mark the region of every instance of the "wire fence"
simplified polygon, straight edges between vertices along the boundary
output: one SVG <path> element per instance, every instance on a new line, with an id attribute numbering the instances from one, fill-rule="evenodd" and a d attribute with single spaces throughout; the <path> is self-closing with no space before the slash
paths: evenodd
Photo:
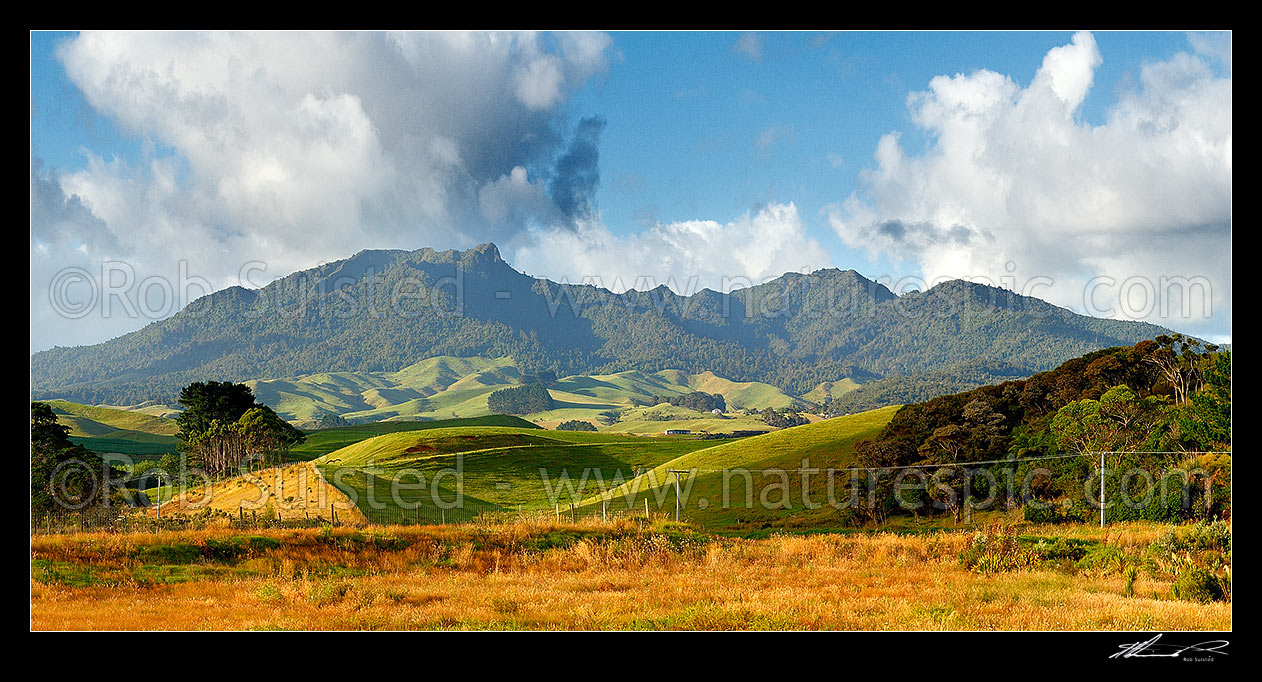
<path id="1" fill-rule="evenodd" d="M 990 459 L 826 468 L 808 465 L 764 468 L 660 467 L 638 480 L 584 500 L 580 514 L 604 507 L 620 510 L 646 505 L 684 521 L 699 522 L 857 526 L 880 525 L 897 515 L 924 522 L 948 514 L 957 523 L 970 521 L 974 512 L 1016 512 L 1031 522 L 1091 522 L 1103 524 L 1127 521 L 1181 522 L 1193 519 L 1229 518 L 1231 491 L 1229 452 L 1098 451 Z"/>
<path id="2" fill-rule="evenodd" d="M 339 526 L 348 524 L 346 519 L 335 514 L 313 515 L 283 518 L 253 511 L 234 514 L 216 510 L 206 510 L 195 513 L 172 513 L 159 517 L 147 514 L 143 509 L 139 510 L 125 507 L 96 507 L 91 509 L 72 511 L 68 510 L 32 511 L 30 518 L 30 535 L 48 535 L 99 532 L 112 533 L 139 533 L 178 530 L 198 530 L 212 528 L 227 528 L 241 530 L 252 530 L 270 528 L 316 528 L 328 525 Z"/>
<path id="3" fill-rule="evenodd" d="M 452 506 L 442 506 L 419 504 L 412 506 L 398 506 L 390 504 L 384 504 L 377 508 L 361 506 L 360 510 L 371 525 L 421 525 L 454 524 L 476 522 L 485 522 L 502 517 L 507 512 L 493 505 L 479 504 L 467 500 Z"/>

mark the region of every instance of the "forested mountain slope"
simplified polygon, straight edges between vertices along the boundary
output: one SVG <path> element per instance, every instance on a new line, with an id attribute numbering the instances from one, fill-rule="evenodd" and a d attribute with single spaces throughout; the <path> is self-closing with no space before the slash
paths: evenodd
<path id="1" fill-rule="evenodd" d="M 1132 344 L 1168 331 L 1151 324 L 1090 318 L 1000 289 L 957 281 L 901 296 L 853 271 L 820 270 L 808 275 L 795 273 L 727 294 L 706 289 L 684 297 L 664 287 L 618 294 L 590 285 L 561 284 L 520 273 L 504 261 L 493 244 L 462 251 L 363 251 L 350 258 L 290 275 L 256 291 L 235 286 L 200 298 L 170 318 L 98 345 L 50 349 L 31 357 L 33 394 L 92 403 L 128 404 L 147 400 L 171 400 L 187 382 L 210 379 L 238 381 L 298 376 L 318 372 L 395 372 L 432 356 L 511 358 L 523 372 L 553 371 L 560 376 L 677 369 L 690 373 L 710 372 L 733 381 L 761 381 L 799 396 L 826 382 L 913 375 L 981 359 L 1026 373 L 1049 369 L 1070 358 L 1104 347 Z"/>

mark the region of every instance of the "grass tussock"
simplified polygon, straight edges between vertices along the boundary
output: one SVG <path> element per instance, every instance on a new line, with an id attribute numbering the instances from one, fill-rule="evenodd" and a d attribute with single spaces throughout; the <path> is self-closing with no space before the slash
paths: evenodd
<path id="1" fill-rule="evenodd" d="M 1222 529 L 1156 528 L 1142 550 L 1130 540 L 1146 535 L 1138 527 L 1104 539 L 1085 529 L 1061 529 L 1061 535 L 1033 535 L 1034 528 L 989 528 L 981 538 L 970 532 L 780 535 L 759 539 L 714 537 L 682 524 L 634 521 L 562 523 L 536 518 L 500 525 L 400 526 L 365 530 L 353 528 L 173 531 L 129 535 L 87 534 L 32 537 L 32 629 L 768 629 L 909 630 L 1230 629 L 1230 603 L 1223 600 L 1222 585 L 1198 592 L 1185 556 L 1196 557 L 1197 568 L 1213 573 L 1208 553 L 1223 551 Z M 1100 547 L 1116 550 L 1124 557 L 1120 570 L 1083 560 Z M 1022 557 L 1001 570 L 976 570 L 981 564 Z"/>

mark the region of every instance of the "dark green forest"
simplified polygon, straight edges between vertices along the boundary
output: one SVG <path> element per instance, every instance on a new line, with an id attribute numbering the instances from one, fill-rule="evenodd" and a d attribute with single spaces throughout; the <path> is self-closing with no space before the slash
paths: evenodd
<path id="1" fill-rule="evenodd" d="M 863 475 L 876 492 L 860 512 L 875 520 L 894 514 L 950 512 L 958 519 L 968 507 L 1023 506 L 1030 521 L 1090 520 L 1098 515 L 1100 452 L 1105 452 L 1105 494 L 1108 520 L 1172 520 L 1230 515 L 1231 353 L 1177 334 L 1092 352 L 1034 376 L 931 399 L 901 408 L 877 439 L 861 442 L 856 449 L 858 466 L 877 469 Z M 897 493 L 895 477 L 928 484 L 919 489 Z"/>

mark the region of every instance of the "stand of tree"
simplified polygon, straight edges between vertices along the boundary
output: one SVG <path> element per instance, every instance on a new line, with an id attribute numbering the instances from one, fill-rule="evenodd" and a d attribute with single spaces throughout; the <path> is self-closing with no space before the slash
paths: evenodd
<path id="1" fill-rule="evenodd" d="M 587 421 L 583 420 L 570 420 L 561 423 L 556 428 L 563 431 L 585 431 L 594 432 L 598 430 L 594 425 Z"/>
<path id="2" fill-rule="evenodd" d="M 1098 452 L 1127 452 L 1106 458 L 1105 495 L 1115 501 L 1126 493 L 1126 475 L 1160 481 L 1171 474 L 1183 477 L 1140 503 L 1110 504 L 1105 512 L 1110 519 L 1170 520 L 1230 514 L 1230 458 L 1189 454 L 1230 451 L 1231 353 L 1180 335 L 1163 336 L 1128 347 L 1108 348 L 1068 361 L 1055 370 L 902 407 L 877 438 L 856 445 L 858 467 L 914 467 L 862 475 L 877 491 L 858 512 L 876 522 L 891 514 L 946 509 L 958 520 L 970 500 L 1017 500 L 1031 520 L 1088 519 L 1099 510 L 1082 497 L 1084 481 L 1099 495 Z M 1083 456 L 982 466 L 968 463 L 1077 453 Z M 932 481 L 921 490 L 895 497 L 894 475 L 905 481 Z"/>
<path id="3" fill-rule="evenodd" d="M 807 418 L 793 411 L 778 411 L 772 408 L 768 407 L 760 415 L 763 421 L 770 426 L 777 428 L 786 428 L 803 425 L 810 422 Z"/>
<path id="4" fill-rule="evenodd" d="M 712 394 L 697 391 L 680 396 L 652 396 L 652 405 L 667 403 L 671 405 L 704 412 L 709 412 L 715 409 L 726 412 L 726 402 L 724 396 L 718 393 Z"/>
<path id="5" fill-rule="evenodd" d="M 70 441 L 68 436 L 69 428 L 61 424 L 51 406 L 41 402 L 31 402 L 31 509 L 33 513 L 64 511 L 80 512 L 105 505 L 109 502 L 109 480 L 115 472 L 108 468 L 98 454 Z"/>
<path id="6" fill-rule="evenodd" d="M 555 404 L 547 388 L 541 383 L 534 382 L 521 386 L 494 391 L 488 397 L 488 407 L 492 413 L 500 414 L 522 415 L 551 410 Z"/>
<path id="7" fill-rule="evenodd" d="M 235 474 L 252 465 L 275 465 L 283 462 L 292 446 L 305 442 L 305 435 L 275 414 L 272 409 L 257 402 L 250 388 L 244 384 L 211 381 L 191 383 L 181 391 L 179 401 L 186 409 L 175 419 L 181 430 L 177 434 L 180 449 L 187 454 L 189 466 L 203 470 L 212 477 Z"/>

